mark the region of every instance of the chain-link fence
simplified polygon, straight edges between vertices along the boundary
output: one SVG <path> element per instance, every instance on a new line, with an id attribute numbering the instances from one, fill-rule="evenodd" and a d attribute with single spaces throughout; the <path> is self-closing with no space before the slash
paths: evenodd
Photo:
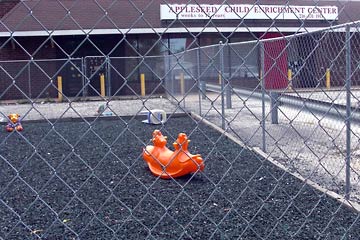
<path id="1" fill-rule="evenodd" d="M 220 126 L 226 131 L 232 132 L 251 146 L 261 148 L 271 156 L 295 171 L 299 172 L 304 176 L 340 192 L 346 191 L 349 195 L 351 186 L 355 194 L 358 183 L 358 172 L 354 155 L 352 165 L 344 161 L 358 148 L 357 120 L 358 96 L 356 88 L 359 56 L 357 50 L 358 24 L 322 30 L 318 32 L 302 34 L 262 41 L 219 45 L 187 51 L 174 56 L 174 64 L 182 66 L 176 77 L 168 75 L 170 86 L 177 86 L 177 91 L 170 87 L 171 93 L 181 93 L 175 101 L 183 101 L 187 109 Z M 207 56 L 213 63 L 198 57 L 202 54 Z M 348 126 L 352 122 L 353 127 Z"/>
<path id="2" fill-rule="evenodd" d="M 224 2 L 174 4 L 170 1 L 64 1 L 0 1 L 5 10 L 0 23 L 0 121 L 3 128 L 0 134 L 0 239 L 359 239 L 360 233 L 359 134 L 359 23 L 354 21 L 344 24 L 335 24 L 335 12 L 341 19 L 352 14 L 346 2 L 335 1 L 334 7 L 313 0 L 305 3 L 314 6 L 267 5 L 259 3 L 235 4 Z M 265 27 L 256 30 L 252 24 L 262 19 Z M 124 19 L 112 14 L 117 9 L 123 9 Z M 161 20 L 159 27 L 153 20 L 156 13 Z M 233 18 L 222 24 L 228 13 Z M 39 14 L 47 10 L 54 15 Z M 147 15 L 156 6 L 157 12 Z M 202 22 L 192 22 L 197 16 Z M 120 24 L 128 21 L 127 28 Z M 292 25 L 291 31 L 282 33 Z M 87 16 L 82 14 L 86 6 Z"/>

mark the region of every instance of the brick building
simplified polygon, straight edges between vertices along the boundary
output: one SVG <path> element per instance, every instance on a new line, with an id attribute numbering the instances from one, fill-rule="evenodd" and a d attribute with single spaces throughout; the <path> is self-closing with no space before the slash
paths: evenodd
<path id="1" fill-rule="evenodd" d="M 107 74 L 108 95 L 129 95 L 139 91 L 139 74 L 145 73 L 149 91 L 160 92 L 164 91 L 159 84 L 160 76 L 153 70 L 163 68 L 163 60 L 155 57 L 143 59 L 142 56 L 160 56 L 172 54 L 185 50 L 219 43 L 219 41 L 230 43 L 281 36 L 318 29 L 358 20 L 358 9 L 360 9 L 360 2 L 336 1 L 320 1 L 316 4 L 314 0 L 294 1 L 286 9 L 282 8 L 283 1 L 272 1 L 268 0 L 258 1 L 256 5 L 250 0 L 242 1 L 240 5 L 237 0 L 227 1 L 229 5 L 217 9 L 224 1 L 216 0 L 197 1 L 182 8 L 179 4 L 189 2 L 182 0 L 156 0 L 152 1 L 142 0 L 123 1 L 103 0 L 92 1 L 86 0 L 61 0 L 57 1 L 47 0 L 0 0 L 0 59 L 1 63 L 0 74 L 0 99 L 11 99 L 45 97 L 53 97 L 57 96 L 56 83 L 56 76 L 62 75 L 64 84 L 64 92 L 68 97 L 97 95 L 100 89 L 98 78 L 99 74 Z M 310 15 L 307 7 L 317 7 L 318 12 Z M 212 11 L 215 13 L 210 21 L 206 15 Z M 285 63 L 284 68 L 287 68 L 287 56 L 283 56 Z M 85 88 L 83 83 L 89 80 L 90 84 Z M 273 50 L 275 56 L 281 49 Z M 269 83 L 267 87 L 277 87 Z"/>

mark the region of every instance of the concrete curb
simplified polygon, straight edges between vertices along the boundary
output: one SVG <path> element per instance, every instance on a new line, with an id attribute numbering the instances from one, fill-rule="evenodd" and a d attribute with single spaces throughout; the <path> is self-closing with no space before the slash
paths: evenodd
<path id="1" fill-rule="evenodd" d="M 120 115 L 100 116 L 99 115 L 80 117 L 72 117 L 56 118 L 38 119 L 26 120 L 22 120 L 21 123 L 33 123 L 52 122 L 50 123 L 59 122 L 70 122 L 68 121 L 75 122 L 86 121 L 91 122 L 95 120 L 119 120 L 119 118 L 123 119 L 127 119 L 131 118 L 138 119 L 138 120 L 145 119 L 145 115 L 137 114 L 139 115 Z M 191 115 L 188 113 L 183 112 L 179 112 L 177 113 L 167 113 L 168 117 L 168 119 L 171 118 L 185 117 Z M 7 124 L 6 119 L 3 119 L 3 121 L 0 121 L 0 125 L 5 125 Z"/>

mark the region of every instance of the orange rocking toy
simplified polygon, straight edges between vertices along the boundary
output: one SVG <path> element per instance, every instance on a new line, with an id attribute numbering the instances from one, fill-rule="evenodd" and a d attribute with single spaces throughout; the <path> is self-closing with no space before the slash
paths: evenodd
<path id="1" fill-rule="evenodd" d="M 166 179 L 178 177 L 182 176 L 199 171 L 203 171 L 204 167 L 203 159 L 202 159 L 200 154 L 192 155 L 188 150 L 188 144 L 190 141 L 185 133 L 179 133 L 177 140 L 173 144 L 175 151 L 171 151 L 166 147 L 167 141 L 167 137 L 163 136 L 159 130 L 155 130 L 152 135 L 153 135 L 152 141 L 154 146 L 146 146 L 143 152 L 143 158 L 147 163 L 151 172 L 156 176 Z"/>

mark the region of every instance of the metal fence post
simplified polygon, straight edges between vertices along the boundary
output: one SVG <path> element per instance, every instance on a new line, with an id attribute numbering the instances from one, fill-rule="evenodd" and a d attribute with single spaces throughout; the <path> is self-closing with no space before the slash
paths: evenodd
<path id="1" fill-rule="evenodd" d="M 219 44 L 220 50 L 219 48 L 220 64 L 220 68 L 221 92 L 221 101 L 222 119 L 222 129 L 225 129 L 225 98 L 224 93 L 225 87 L 223 75 L 224 71 L 224 57 L 223 48 L 224 46 L 222 41 L 220 41 Z"/>
<path id="2" fill-rule="evenodd" d="M 231 97 L 232 95 L 232 91 L 229 80 L 228 81 L 229 77 L 227 77 L 226 80 L 225 92 L 226 94 L 226 107 L 227 109 L 231 109 L 232 107 L 232 101 Z M 226 43 L 227 48 L 228 47 L 228 43 Z M 223 65 L 224 63 L 224 58 L 223 60 Z M 225 75 L 223 71 L 223 76 Z M 230 76 L 230 74 L 226 75 L 229 76 Z M 225 81 L 224 79 L 223 81 Z M 224 67 L 223 68 L 224 70 Z"/>
<path id="3" fill-rule="evenodd" d="M 81 69 L 81 73 L 82 73 L 81 79 L 82 83 L 81 82 L 82 86 L 81 84 L 82 87 L 81 90 L 81 94 L 84 98 L 84 83 L 85 79 L 84 75 L 85 75 L 84 63 L 84 59 L 82 56 L 80 61 L 81 63 L 81 67 L 80 65 Z"/>
<path id="4" fill-rule="evenodd" d="M 227 83 L 225 88 L 226 96 L 226 107 L 227 109 L 231 109 L 232 107 L 232 102 L 231 98 L 232 94 L 232 90 L 229 83 Z"/>
<path id="5" fill-rule="evenodd" d="M 200 47 L 198 47 L 197 54 L 197 71 L 198 77 L 200 84 L 200 90 L 202 97 L 202 99 L 206 99 L 206 81 L 202 80 L 201 77 L 201 64 Z"/>
<path id="6" fill-rule="evenodd" d="M 271 123 L 274 124 L 278 124 L 278 115 L 279 97 L 279 93 L 277 92 L 272 91 L 271 93 L 270 91 L 270 103 L 271 119 Z"/>
<path id="7" fill-rule="evenodd" d="M 350 198 L 351 183 L 350 180 L 350 173 L 351 151 L 351 98 L 351 44 L 350 27 L 348 24 L 346 27 L 346 42 L 345 40 L 346 48 L 346 120 L 345 118 L 346 124 L 346 177 L 345 194 L 345 198 L 348 199 Z"/>
<path id="8" fill-rule="evenodd" d="M 180 95 L 182 99 L 184 109 L 186 106 L 186 101 L 185 86 L 185 79 L 184 72 L 182 71 L 179 76 L 180 86 Z"/>
<path id="9" fill-rule="evenodd" d="M 107 62 L 106 66 L 107 86 L 107 96 L 111 96 L 111 63 L 110 58 L 108 55 L 106 58 Z"/>
<path id="10" fill-rule="evenodd" d="M 197 52 L 197 78 L 199 90 L 199 113 L 200 117 L 202 115 L 201 106 L 201 100 L 202 98 L 205 99 L 205 92 L 206 90 L 204 85 L 202 81 L 201 82 L 201 78 L 200 61 L 200 47 L 198 47 Z"/>
<path id="11" fill-rule="evenodd" d="M 167 89 L 169 84 L 169 73 L 170 69 L 169 64 L 170 66 L 169 62 L 169 58 L 168 55 L 164 55 L 164 68 L 165 72 L 164 70 L 165 75 L 163 76 L 162 83 L 164 89 Z M 167 96 L 169 96 L 169 94 L 166 90 L 164 94 Z"/>
<path id="12" fill-rule="evenodd" d="M 260 64 L 261 68 L 260 73 L 260 78 L 262 105 L 262 119 L 261 123 L 262 131 L 262 149 L 265 153 L 266 151 L 266 140 L 265 121 L 266 117 L 265 108 L 265 75 L 264 56 L 264 43 L 262 42 L 260 42 Z"/>
<path id="13" fill-rule="evenodd" d="M 176 94 L 174 85 L 176 81 L 176 75 L 173 70 L 172 72 L 171 70 L 171 74 L 170 78 L 171 76 L 170 87 L 170 91 L 172 94 L 172 95 L 176 96 L 177 92 Z M 170 58 L 174 58 L 173 56 L 171 57 L 169 57 L 169 68 L 173 67 L 174 68 L 177 64 L 178 66 L 178 61 L 172 59 Z"/>
<path id="14" fill-rule="evenodd" d="M 33 97 L 32 96 L 31 91 L 31 61 L 28 66 L 28 86 L 29 90 L 28 95 L 29 93 L 29 98 Z"/>
<path id="15" fill-rule="evenodd" d="M 85 78 L 83 92 L 83 96 L 86 97 L 87 97 L 88 93 L 89 84 L 90 80 L 88 74 L 87 59 L 87 57 L 85 57 L 84 60 L 84 66 Z"/>

